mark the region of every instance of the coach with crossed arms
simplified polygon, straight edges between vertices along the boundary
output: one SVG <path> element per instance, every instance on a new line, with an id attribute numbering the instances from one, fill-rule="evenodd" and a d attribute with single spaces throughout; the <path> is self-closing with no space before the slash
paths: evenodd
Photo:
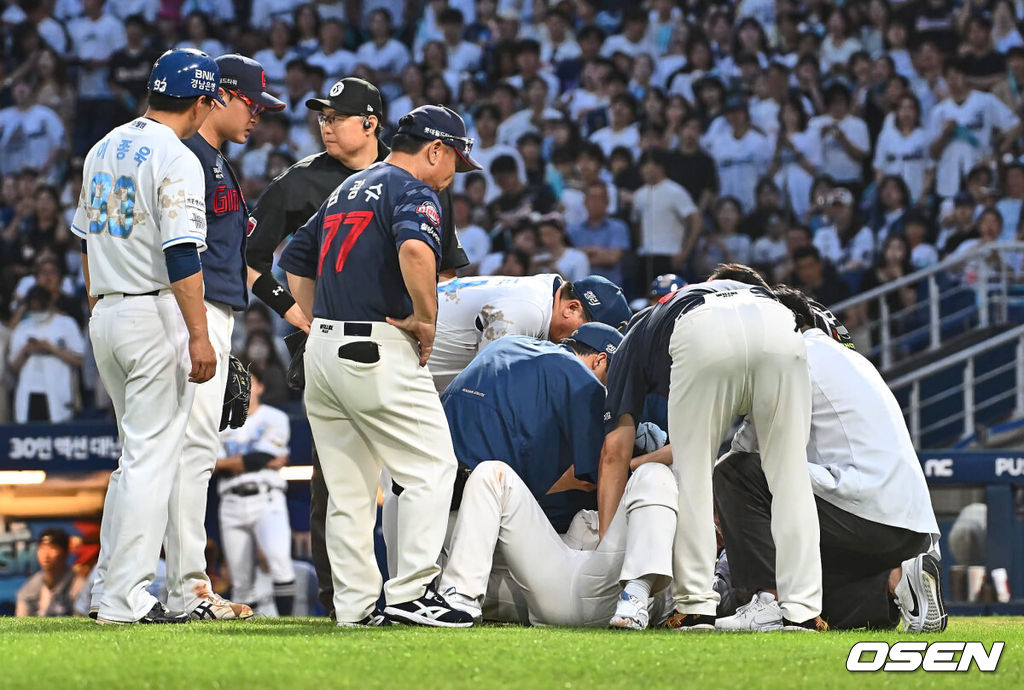
<path id="1" fill-rule="evenodd" d="M 306 107 L 317 112 L 325 150 L 299 161 L 268 184 L 250 215 L 247 251 L 248 281 L 255 295 L 295 327 L 308 332 L 311 314 L 303 311 L 290 294 L 270 273 L 276 247 L 312 217 L 334 189 L 349 176 L 385 158 L 391 150 L 379 140 L 383 108 L 380 94 L 375 86 L 364 80 L 350 77 L 341 79 L 331 86 L 328 98 L 307 100 Z M 314 448 L 311 485 L 310 526 L 312 556 L 319 583 L 318 599 L 329 612 L 333 610 L 333 587 L 324 534 L 328 497 L 317 453 Z M 440 195 L 442 260 L 440 280 L 455 278 L 455 269 L 469 263 L 456 235 L 451 208 L 451 192 L 445 189 Z"/>

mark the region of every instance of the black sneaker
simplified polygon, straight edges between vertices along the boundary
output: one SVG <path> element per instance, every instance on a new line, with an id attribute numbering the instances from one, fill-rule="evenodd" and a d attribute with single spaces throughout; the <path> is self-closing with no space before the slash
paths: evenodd
<path id="1" fill-rule="evenodd" d="M 784 616 L 782 630 L 790 632 L 825 632 L 830 629 L 827 623 L 820 615 L 806 621 L 797 623 L 790 620 Z"/>
<path id="2" fill-rule="evenodd" d="M 681 631 L 682 632 L 710 632 L 715 630 L 716 617 L 714 616 L 699 614 L 689 614 L 681 613 L 677 611 L 672 614 L 662 625 L 662 627 Z"/>
<path id="3" fill-rule="evenodd" d="M 189 615 L 183 612 L 176 612 L 168 611 L 164 605 L 158 601 L 154 605 L 148 613 L 136 622 L 143 624 L 180 624 L 189 622 Z"/>
<path id="4" fill-rule="evenodd" d="M 387 606 L 384 610 L 384 614 L 395 622 L 435 627 L 451 627 L 464 628 L 473 626 L 473 618 L 469 613 L 453 608 L 435 592 L 428 589 L 425 595 L 413 601 Z"/>
<path id="5" fill-rule="evenodd" d="M 393 625 L 388 618 L 380 609 L 375 607 L 371 613 L 359 621 L 351 622 L 336 622 L 337 627 L 385 627 Z"/>

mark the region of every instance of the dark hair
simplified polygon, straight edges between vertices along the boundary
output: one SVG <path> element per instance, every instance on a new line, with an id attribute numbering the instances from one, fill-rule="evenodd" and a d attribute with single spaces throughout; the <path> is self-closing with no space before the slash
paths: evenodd
<path id="1" fill-rule="evenodd" d="M 393 138 L 391 144 L 392 151 L 402 153 L 413 155 L 417 154 L 432 141 L 406 133 L 396 133 Z M 408 116 L 404 116 L 401 120 L 405 120 Z"/>
<path id="2" fill-rule="evenodd" d="M 769 290 L 769 287 L 762 274 L 755 269 L 745 265 L 737 263 L 727 263 L 717 265 L 708 278 L 708 280 L 733 280 L 755 286 L 759 286 Z"/>
<path id="3" fill-rule="evenodd" d="M 440 12 L 437 18 L 437 22 L 439 25 L 448 24 L 460 24 L 464 23 L 464 16 L 462 12 L 455 8 L 448 7 Z"/>
<path id="4" fill-rule="evenodd" d="M 899 190 L 903 198 L 901 207 L 906 208 L 911 204 L 911 197 L 909 188 L 905 181 L 901 176 L 893 174 L 889 174 L 882 177 L 877 186 L 878 192 L 878 209 L 882 211 L 882 197 L 881 192 L 883 187 L 888 184 L 895 184 Z"/>
<path id="5" fill-rule="evenodd" d="M 885 254 L 890 244 L 897 240 L 902 242 L 906 251 L 901 264 L 904 275 L 908 275 L 914 271 L 911 261 L 911 250 L 909 242 L 905 236 L 899 232 L 894 232 L 884 239 L 879 250 L 875 263 L 876 268 L 880 268 L 884 267 L 886 263 Z"/>
<path id="6" fill-rule="evenodd" d="M 579 152 L 578 156 L 586 156 L 596 160 L 602 168 L 607 162 L 607 158 L 599 145 L 592 143 L 585 143 Z"/>
<path id="7" fill-rule="evenodd" d="M 758 40 L 759 45 L 758 47 L 761 52 L 765 51 L 767 43 L 766 34 L 762 25 L 754 18 L 749 16 L 742 19 L 734 28 L 731 43 L 731 51 L 734 56 L 742 51 L 739 35 L 746 28 L 751 26 L 756 29 L 759 35 Z"/>
<path id="8" fill-rule="evenodd" d="M 493 160 L 490 166 L 490 171 L 492 175 L 507 173 L 517 173 L 519 169 L 513 156 L 505 154 L 497 157 Z"/>
<path id="9" fill-rule="evenodd" d="M 606 37 L 605 33 L 602 29 L 595 25 L 587 25 L 579 31 L 576 37 L 577 43 L 592 38 L 596 39 L 603 43 Z"/>
<path id="10" fill-rule="evenodd" d="M 285 66 L 286 72 L 295 69 L 300 69 L 304 72 L 308 73 L 309 69 L 309 65 L 304 59 L 300 58 L 295 58 L 288 61 Z"/>
<path id="11" fill-rule="evenodd" d="M 525 274 L 529 273 L 531 258 L 527 253 L 521 250 L 513 248 L 510 248 L 503 253 L 502 264 L 510 256 L 514 258 L 523 268 Z"/>
<path id="12" fill-rule="evenodd" d="M 190 109 L 195 103 L 201 99 L 211 99 L 211 96 L 197 96 L 180 98 L 169 96 L 159 93 L 149 92 L 148 99 L 148 104 L 151 109 L 158 111 L 176 113 L 181 113 Z"/>
<path id="13" fill-rule="evenodd" d="M 477 107 L 475 118 L 478 120 L 482 118 L 486 115 L 489 115 L 500 123 L 502 119 L 500 111 L 494 103 L 486 102 Z"/>
<path id="14" fill-rule="evenodd" d="M 425 95 L 433 84 L 439 83 L 443 86 L 445 93 L 442 102 L 436 105 L 444 105 L 451 102 L 453 100 L 450 86 L 442 73 L 438 72 L 431 72 L 425 76 L 423 90 Z"/>
<path id="15" fill-rule="evenodd" d="M 779 284 L 773 289 L 773 293 L 777 299 L 793 313 L 796 321 L 797 329 L 807 326 L 813 326 L 815 322 L 813 312 L 806 295 L 798 289 L 783 284 Z"/>
<path id="16" fill-rule="evenodd" d="M 261 383 L 265 383 L 265 372 L 263 367 L 255 364 L 250 364 L 247 368 L 251 378 Z"/>
<path id="17" fill-rule="evenodd" d="M 135 25 L 144 30 L 145 31 L 149 29 L 149 25 L 144 16 L 141 14 L 136 13 L 131 15 L 124 19 L 124 24 L 125 28 L 131 25 Z"/>
<path id="18" fill-rule="evenodd" d="M 70 544 L 70 539 L 68 534 L 65 530 L 58 528 L 47 528 L 39 534 L 38 542 L 41 543 L 48 541 L 65 551 L 68 551 Z"/>
<path id="19" fill-rule="evenodd" d="M 539 56 L 541 51 L 541 47 L 538 41 L 531 39 L 523 39 L 516 44 L 516 54 L 531 53 Z"/>
<path id="20" fill-rule="evenodd" d="M 793 259 L 794 263 L 804 258 L 812 258 L 821 263 L 822 258 L 819 250 L 813 245 L 813 244 L 798 248 L 793 253 Z"/>
<path id="21" fill-rule="evenodd" d="M 778 116 L 780 128 L 783 126 L 783 112 L 786 105 L 793 108 L 799 113 L 799 131 L 802 132 L 806 131 L 809 120 L 808 114 L 804 108 L 802 97 L 799 93 L 791 92 L 787 94 L 783 107 L 780 107 Z"/>

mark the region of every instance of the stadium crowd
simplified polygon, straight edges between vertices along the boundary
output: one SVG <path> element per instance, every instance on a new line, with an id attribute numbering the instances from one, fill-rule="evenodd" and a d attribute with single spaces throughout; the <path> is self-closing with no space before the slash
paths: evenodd
<path id="1" fill-rule="evenodd" d="M 523 275 L 556 271 L 570 280 L 596 272 L 623 286 L 630 298 L 642 298 L 654 277 L 668 272 L 699 280 L 721 261 L 745 262 L 829 305 L 981 243 L 1018 238 L 1024 192 L 1020 117 L 1024 79 L 1023 3 L 1018 1 L 756 0 L 716 3 L 664 0 L 627 4 L 605 0 L 357 0 L 300 4 L 294 0 L 121 0 L 8 0 L 1 16 L 5 59 L 0 62 L 0 262 L 0 343 L 7 369 L 0 397 L 0 420 L 65 420 L 78 411 L 107 408 L 81 332 L 86 314 L 79 248 L 67 229 L 80 193 L 82 157 L 102 133 L 144 111 L 148 71 L 155 57 L 170 47 L 196 47 L 214 55 L 237 50 L 265 66 L 268 86 L 288 104 L 281 113 L 265 113 L 246 145 L 227 145 L 250 204 L 267 183 L 297 160 L 322 149 L 316 114 L 302 104 L 342 75 L 362 76 L 381 87 L 389 126 L 412 108 L 427 103 L 447 103 L 466 117 L 484 170 L 457 178 L 454 212 L 471 274 Z M 244 360 L 265 364 L 269 402 L 287 404 L 281 350 L 269 336 L 278 320 L 256 304 L 238 328 L 235 345 Z M 852 329 L 863 315 L 845 314 Z"/>

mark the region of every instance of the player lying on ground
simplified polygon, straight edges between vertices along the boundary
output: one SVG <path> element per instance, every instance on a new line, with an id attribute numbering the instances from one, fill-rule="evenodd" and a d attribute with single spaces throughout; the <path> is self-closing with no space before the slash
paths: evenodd
<path id="1" fill-rule="evenodd" d="M 932 549 L 940 537 L 925 479 L 897 401 L 876 369 L 860 354 L 836 342 L 813 324 L 822 322 L 800 292 L 782 287 L 775 292 L 794 313 L 805 339 L 812 390 L 812 418 L 806 457 L 820 526 L 823 579 L 822 615 L 834 628 L 895 628 L 901 616 L 909 632 L 936 632 L 945 629 L 947 618 L 942 601 L 938 562 Z M 758 438 L 748 420 L 735 435 L 731 452 L 720 458 L 714 473 L 715 502 L 723 532 L 736 601 L 748 601 L 735 615 L 716 621 L 719 629 L 734 630 L 782 626 L 782 614 L 775 599 L 775 547 L 769 525 L 772 498 L 758 455 Z"/>

